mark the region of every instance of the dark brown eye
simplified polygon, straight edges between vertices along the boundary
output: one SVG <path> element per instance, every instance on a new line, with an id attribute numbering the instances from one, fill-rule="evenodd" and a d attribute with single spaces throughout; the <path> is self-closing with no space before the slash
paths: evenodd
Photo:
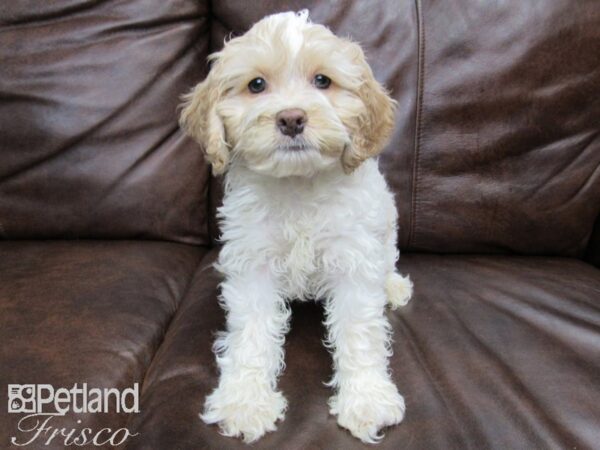
<path id="1" fill-rule="evenodd" d="M 313 84 L 319 89 L 328 89 L 331 83 L 331 79 L 328 77 L 322 74 L 318 74 L 314 77 Z"/>
<path id="2" fill-rule="evenodd" d="M 248 85 L 248 89 L 253 93 L 256 94 L 261 92 L 265 90 L 266 86 L 266 82 L 263 78 L 259 77 L 258 77 L 251 80 Z"/>

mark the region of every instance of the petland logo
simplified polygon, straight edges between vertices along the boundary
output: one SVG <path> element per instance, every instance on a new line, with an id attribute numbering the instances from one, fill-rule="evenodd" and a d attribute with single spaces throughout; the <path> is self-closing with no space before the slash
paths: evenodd
<path id="1" fill-rule="evenodd" d="M 132 387 L 121 390 L 114 388 L 89 388 L 85 382 L 80 387 L 77 383 L 71 388 L 55 388 L 48 384 L 8 384 L 8 413 L 28 414 L 19 420 L 17 427 L 23 437 L 11 436 L 11 444 L 18 446 L 26 446 L 34 443 L 46 445 L 60 441 L 66 446 L 118 446 L 130 437 L 139 435 L 132 433 L 126 428 L 113 429 L 103 428 L 97 432 L 89 428 L 58 428 L 53 426 L 52 421 L 56 416 L 64 416 L 68 413 L 139 413 L 139 384 L 135 383 Z M 82 421 L 78 419 L 76 424 L 80 425 Z"/>

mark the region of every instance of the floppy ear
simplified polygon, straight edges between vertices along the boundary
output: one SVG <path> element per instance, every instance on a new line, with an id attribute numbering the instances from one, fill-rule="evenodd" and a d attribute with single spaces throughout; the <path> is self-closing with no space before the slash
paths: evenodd
<path id="1" fill-rule="evenodd" d="M 365 59 L 364 54 L 356 43 L 356 59 L 362 70 L 362 81 L 357 93 L 365 107 L 357 119 L 357 128 L 353 134 L 351 143 L 344 151 L 342 155 L 342 165 L 346 173 L 350 173 L 365 160 L 380 153 L 386 145 L 394 127 L 396 101 L 391 98 L 384 87 L 378 83 Z"/>
<path id="2" fill-rule="evenodd" d="M 229 161 L 229 150 L 225 138 L 225 132 L 223 124 L 216 111 L 216 105 L 219 100 L 220 94 L 213 81 L 210 72 L 206 79 L 183 97 L 184 103 L 179 122 L 184 131 L 200 144 L 204 149 L 207 159 L 211 164 L 214 175 L 221 174 L 225 171 Z"/>

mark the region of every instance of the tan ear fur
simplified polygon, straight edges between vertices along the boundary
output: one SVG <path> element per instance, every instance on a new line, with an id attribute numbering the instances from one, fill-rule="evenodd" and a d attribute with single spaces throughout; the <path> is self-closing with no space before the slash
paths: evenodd
<path id="1" fill-rule="evenodd" d="M 207 160 L 211 163 L 214 175 L 222 174 L 226 169 L 229 162 L 229 150 L 225 138 L 225 132 L 223 124 L 216 111 L 216 105 L 219 99 L 219 91 L 213 87 L 212 76 L 209 74 L 205 81 L 199 84 L 188 94 L 183 97 L 184 102 L 179 121 L 183 130 L 204 148 Z"/>
<path id="2" fill-rule="evenodd" d="M 363 161 L 380 153 L 386 145 L 393 130 L 395 122 L 395 111 L 396 101 L 391 98 L 386 90 L 374 77 L 371 69 L 365 60 L 363 52 L 358 48 L 358 60 L 363 68 L 363 81 L 357 93 L 366 107 L 363 113 L 359 115 L 357 129 L 353 134 L 351 143 L 344 151 L 342 155 L 342 165 L 346 173 L 350 173 L 360 165 Z"/>

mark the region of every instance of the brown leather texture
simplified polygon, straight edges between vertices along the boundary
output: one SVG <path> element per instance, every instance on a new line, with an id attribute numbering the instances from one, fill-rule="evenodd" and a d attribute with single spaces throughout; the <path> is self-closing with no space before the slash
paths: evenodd
<path id="1" fill-rule="evenodd" d="M 7 383 L 46 383 L 67 387 L 86 382 L 93 386 L 120 388 L 143 382 L 140 414 L 69 415 L 55 423 L 71 429 L 77 419 L 90 428 L 126 426 L 140 435 L 129 440 L 126 449 L 350 449 L 366 447 L 337 425 L 327 408 L 332 361 L 324 345 L 322 306 L 318 303 L 293 303 L 292 328 L 286 340 L 286 368 L 279 383 L 290 404 L 279 429 L 251 446 L 224 437 L 198 419 L 205 397 L 218 381 L 211 344 L 224 325 L 224 313 L 218 303 L 218 278 L 211 266 L 219 250 L 215 211 L 222 197 L 221 180 L 211 177 L 198 145 L 182 135 L 177 125 L 178 97 L 207 75 L 206 55 L 221 48 L 226 35 L 242 33 L 267 13 L 310 8 L 311 19 L 361 43 L 379 81 L 387 85 L 398 102 L 396 130 L 379 163 L 396 197 L 400 218 L 401 271 L 413 279 L 416 293 L 409 306 L 388 314 L 394 331 L 392 374 L 408 404 L 404 423 L 387 431 L 379 449 L 593 449 L 600 443 L 600 269 L 600 215 L 600 3 L 596 0 L 487 1 L 463 0 L 366 1 L 228 0 L 18 1 L 0 2 L 0 406 L 0 448 L 7 447 L 20 416 L 7 413 Z M 45 448 L 64 448 L 58 440 Z"/>
<path id="2" fill-rule="evenodd" d="M 0 196 L 0 238 L 134 238 L 161 239 L 200 244 L 207 242 L 206 215 L 206 195 L 209 173 L 198 146 L 183 136 L 178 127 L 177 108 L 180 96 L 205 74 L 208 43 L 208 7 L 204 2 L 193 0 L 138 0 L 123 2 L 96 2 L 68 0 L 59 2 L 7 1 L 0 5 Z"/>
<path id="3" fill-rule="evenodd" d="M 141 383 L 154 355 L 204 253 L 201 248 L 165 242 L 104 241 L 90 242 L 49 242 L 19 241 L 0 243 L 0 402 L 0 448 L 7 448 L 10 437 L 17 435 L 21 443 L 32 435 L 17 433 L 17 422 L 23 415 L 7 413 L 7 384 L 51 383 L 56 389 L 86 383 L 93 388 L 130 388 L 134 382 Z M 129 415 L 112 413 L 106 414 L 69 414 L 62 418 L 54 418 L 52 424 L 70 429 L 77 425 L 75 420 L 82 419 L 82 427 L 122 427 Z M 45 447 L 40 439 L 32 446 L 23 448 L 65 448 L 59 440 Z"/>
<path id="4" fill-rule="evenodd" d="M 415 250 L 462 252 L 507 252 L 582 256 L 600 208 L 600 97 L 594 93 L 600 91 L 600 8 L 596 0 L 571 1 L 567 0 L 486 2 L 461 1 L 422 1 L 420 43 L 421 48 L 418 116 L 413 187 L 413 212 L 408 247 Z"/>
<path id="5" fill-rule="evenodd" d="M 597 388 L 600 359 L 598 346 L 600 277 L 598 270 L 576 259 L 508 256 L 465 256 L 409 254 L 400 259 L 400 271 L 410 275 L 416 285 L 413 300 L 403 309 L 387 312 L 395 333 L 391 363 L 393 377 L 407 402 L 407 416 L 400 425 L 387 431 L 379 449 L 507 449 L 594 448 L 600 440 L 600 392 Z M 224 314 L 215 300 L 219 279 L 210 268 L 205 268 L 219 250 L 213 250 L 203 262 L 149 370 L 144 383 L 140 414 L 132 417 L 128 425 L 144 438 L 130 440 L 127 449 L 244 449 L 249 447 L 238 440 L 220 436 L 215 426 L 207 426 L 198 418 L 205 396 L 217 385 L 218 376 L 210 346 L 215 332 L 223 329 Z M 321 304 L 294 303 L 291 330 L 286 340 L 286 367 L 279 384 L 290 404 L 285 418 L 274 433 L 269 433 L 251 447 L 262 449 L 362 448 L 366 447 L 337 425 L 335 419 L 328 414 L 327 399 L 332 392 L 323 384 L 331 375 L 331 358 L 321 342 L 325 335 Z"/>

